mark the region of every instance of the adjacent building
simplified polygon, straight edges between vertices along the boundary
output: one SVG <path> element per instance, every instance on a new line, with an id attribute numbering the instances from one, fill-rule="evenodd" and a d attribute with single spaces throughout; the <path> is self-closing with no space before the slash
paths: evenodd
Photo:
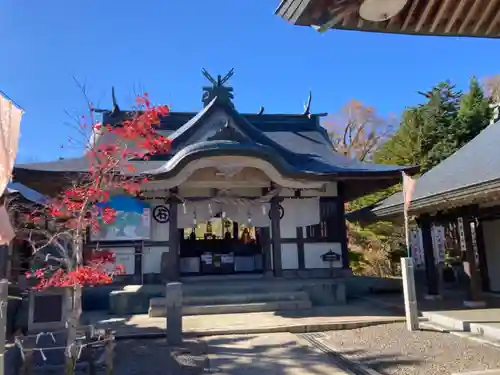
<path id="1" fill-rule="evenodd" d="M 481 292 L 500 292 L 500 274 L 496 272 L 500 265 L 500 172 L 498 166 L 500 151 L 496 140 L 500 137 L 500 123 L 496 122 L 490 125 L 466 145 L 420 177 L 416 183 L 409 211 L 416 219 L 422 233 L 423 255 L 427 277 L 428 291 L 430 295 L 438 294 L 438 266 L 445 258 L 438 259 L 432 245 L 432 227 L 453 223 L 456 230 L 455 237 L 459 239 L 459 263 L 468 280 L 470 291 L 468 303 L 473 305 L 482 301 Z M 403 220 L 403 198 L 401 193 L 397 193 L 371 207 L 367 207 L 349 215 L 354 220 L 372 221 L 377 220 Z"/>

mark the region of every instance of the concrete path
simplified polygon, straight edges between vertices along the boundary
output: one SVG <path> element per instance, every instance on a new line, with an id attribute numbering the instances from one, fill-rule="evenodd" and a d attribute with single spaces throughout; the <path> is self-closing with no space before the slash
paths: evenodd
<path id="1" fill-rule="evenodd" d="M 210 337 L 206 339 L 209 349 L 210 373 L 220 375 L 334 375 L 349 374 L 344 371 L 327 355 L 299 341 L 295 335 L 288 333 L 278 333 L 280 334 L 256 335 L 245 335 Z"/>
<path id="2" fill-rule="evenodd" d="M 183 320 L 183 329 L 186 334 L 196 336 L 209 336 L 233 334 L 253 334 L 286 332 L 299 333 L 356 328 L 376 324 L 404 321 L 404 317 L 389 313 L 383 310 L 378 310 L 365 303 L 354 303 L 341 306 L 335 306 L 299 311 L 251 313 L 238 314 L 185 316 Z M 143 336 L 155 336 L 164 334 L 166 318 L 151 318 L 146 315 L 118 316 L 111 316 L 105 313 L 91 312 L 84 314 L 83 320 L 88 324 L 94 324 L 99 328 L 110 328 L 115 331 L 117 336 L 128 337 L 136 335 Z"/>

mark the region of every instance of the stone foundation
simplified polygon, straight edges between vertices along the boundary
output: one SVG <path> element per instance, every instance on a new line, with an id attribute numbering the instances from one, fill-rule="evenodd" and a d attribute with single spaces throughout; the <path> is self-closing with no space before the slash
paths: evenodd
<path id="1" fill-rule="evenodd" d="M 188 301 L 190 297 L 209 296 L 219 297 L 223 296 L 230 300 L 230 296 L 242 296 L 284 294 L 288 293 L 301 292 L 307 293 L 313 306 L 323 306 L 344 304 L 346 300 L 345 280 L 341 278 L 335 279 L 306 279 L 302 280 L 296 279 L 264 279 L 245 280 L 226 282 L 222 281 L 184 283 L 183 287 L 184 297 Z M 114 291 L 109 294 L 110 308 L 110 314 L 147 314 L 150 306 L 150 299 L 164 296 L 164 285 L 148 285 L 136 286 L 130 285 Z M 252 301 L 237 301 L 242 305 Z M 268 301 L 273 299 L 263 298 Z M 300 304 L 296 306 L 306 306 Z"/>

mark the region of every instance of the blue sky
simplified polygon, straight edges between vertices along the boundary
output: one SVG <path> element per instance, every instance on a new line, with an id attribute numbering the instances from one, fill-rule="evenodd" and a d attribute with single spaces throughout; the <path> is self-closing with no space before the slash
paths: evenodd
<path id="1" fill-rule="evenodd" d="M 72 133 L 67 112 L 74 114 L 82 113 L 85 108 L 84 100 L 72 77 L 86 84 L 90 98 L 99 107 L 110 107 L 110 86 L 116 87 L 119 104 L 123 107 L 133 103 L 134 93 L 146 89 L 154 102 L 168 104 L 177 111 L 195 111 L 201 108 L 201 87 L 207 83 L 199 71 L 204 67 L 213 74 L 224 73 L 234 66 L 235 74 L 230 82 L 235 90 L 235 103 L 240 112 L 256 112 L 262 104 L 268 113 L 296 113 L 301 111 L 309 90 L 313 92 L 313 112 L 335 112 L 350 99 L 355 98 L 373 106 L 383 113 L 397 113 L 420 100 L 417 90 L 425 90 L 441 80 L 449 79 L 465 89 L 470 75 L 481 77 L 500 73 L 498 40 L 418 37 L 335 31 L 320 35 L 312 29 L 291 26 L 273 14 L 280 1 L 258 0 L 251 1 L 225 0 L 150 0 L 144 1 L 120 0 L 3 0 L 0 15 L 0 33 L 2 41 L 0 52 L 0 88 L 25 109 L 18 160 L 22 162 L 47 160 L 75 153 L 60 148 Z"/>

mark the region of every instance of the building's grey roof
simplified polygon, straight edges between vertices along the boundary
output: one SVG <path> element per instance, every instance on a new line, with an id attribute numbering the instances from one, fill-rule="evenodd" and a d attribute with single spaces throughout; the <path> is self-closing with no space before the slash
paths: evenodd
<path id="1" fill-rule="evenodd" d="M 472 140 L 449 157 L 423 175 L 417 180 L 410 209 L 414 207 L 422 208 L 433 204 L 433 200 L 455 192 L 462 191 L 500 180 L 500 121 L 487 127 Z M 387 211 L 401 211 L 403 203 L 402 193 L 395 193 L 372 208 L 375 214 Z"/>
<path id="2" fill-rule="evenodd" d="M 5 193 L 5 195 L 10 195 L 19 194 L 26 199 L 32 202 L 36 203 L 43 204 L 47 202 L 47 198 L 38 192 L 20 183 L 14 182 L 10 182 L 12 183 L 8 183 Z"/>
<path id="3" fill-rule="evenodd" d="M 353 195 L 359 195 L 397 183 L 400 179 L 401 171 L 413 168 L 406 167 L 363 163 L 349 158 L 334 151 L 325 129 L 321 127 L 317 116 L 297 115 L 282 115 L 262 114 L 242 115 L 226 102 L 220 101 L 215 98 L 197 114 L 173 113 L 163 119 L 158 131 L 169 136 L 172 141 L 171 151 L 165 155 L 155 155 L 149 162 L 136 162 L 143 163 L 142 173 L 162 178 L 167 178 L 176 173 L 190 161 L 206 156 L 227 155 L 253 156 L 267 161 L 274 165 L 282 174 L 293 178 L 330 180 L 339 179 L 347 180 L 360 178 L 373 180 L 374 184 L 363 189 L 359 188 L 363 183 L 358 183 L 358 187 L 352 189 Z M 87 172 L 89 162 L 83 158 L 61 160 L 49 163 L 41 163 L 15 166 L 15 175 L 19 177 L 35 171 L 48 172 Z"/>

